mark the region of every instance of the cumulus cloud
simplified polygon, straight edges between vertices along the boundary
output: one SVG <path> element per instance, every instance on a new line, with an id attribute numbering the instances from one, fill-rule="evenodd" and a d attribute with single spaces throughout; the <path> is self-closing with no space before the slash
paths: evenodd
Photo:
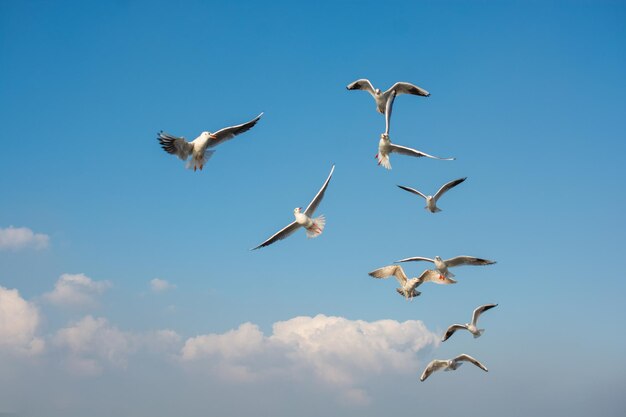
<path id="1" fill-rule="evenodd" d="M 54 290 L 44 295 L 44 299 L 54 304 L 64 306 L 89 306 L 95 304 L 95 296 L 102 293 L 112 285 L 107 281 L 95 281 L 83 274 L 64 274 L 56 281 Z"/>
<path id="2" fill-rule="evenodd" d="M 24 227 L 17 228 L 10 225 L 8 228 L 0 229 L 0 250 L 18 250 L 26 248 L 43 249 L 49 246 L 49 236 L 44 234 L 34 233 L 31 229 Z"/>
<path id="3" fill-rule="evenodd" d="M 170 284 L 167 280 L 156 278 L 155 278 L 150 281 L 150 286 L 152 291 L 155 292 L 161 292 L 172 289 L 176 288 L 175 284 Z"/>
<path id="4" fill-rule="evenodd" d="M 209 334 L 188 338 L 181 351 L 181 360 L 188 362 L 203 361 L 221 375 L 233 380 L 248 381 L 279 376 L 309 379 L 312 374 L 318 381 L 340 388 L 345 401 L 366 404 L 368 400 L 366 392 L 358 388 L 358 380 L 385 373 L 418 373 L 419 367 L 418 352 L 438 345 L 439 339 L 437 335 L 429 331 L 421 321 L 398 322 L 393 320 L 383 320 L 371 322 L 321 315 L 313 317 L 299 317 L 275 323 L 271 335 L 267 336 L 253 323 L 244 323 L 236 329 L 220 334 Z"/>
<path id="5" fill-rule="evenodd" d="M 22 298 L 16 289 L 8 289 L 0 286 L 0 350 L 6 350 L 22 354 L 33 355 L 41 353 L 44 348 L 44 341 L 40 338 L 35 336 L 40 320 L 39 312 L 35 305 Z"/>
<path id="6" fill-rule="evenodd" d="M 159 353 L 173 352 L 180 348 L 181 338 L 177 333 L 171 330 L 159 330 L 154 332 L 138 333 L 123 331 L 111 324 L 104 318 L 97 318 L 90 315 L 59 330 L 52 338 L 54 345 L 58 348 L 66 351 L 66 364 L 69 370 L 77 375 L 91 376 L 100 374 L 108 366 L 119 369 L 126 369 L 130 355 L 142 350 Z"/>

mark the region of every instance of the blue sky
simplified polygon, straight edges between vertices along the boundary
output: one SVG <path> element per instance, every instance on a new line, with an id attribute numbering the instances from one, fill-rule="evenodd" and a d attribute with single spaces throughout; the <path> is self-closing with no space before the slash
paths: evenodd
<path id="1" fill-rule="evenodd" d="M 0 415 L 88 415 L 381 415 L 413 409 L 447 416 L 467 411 L 467 403 L 443 403 L 448 395 L 467 400 L 472 415 L 623 415 L 626 366 L 619 360 L 626 338 L 619 330 L 626 312 L 620 259 L 624 251 L 625 172 L 623 165 L 626 100 L 626 8 L 622 2 L 323 2 L 312 4 L 235 2 L 4 2 L 0 3 L 0 119 L 4 137 L 0 154 L 0 374 Z M 452 257 L 463 253 L 498 260 L 495 266 L 457 268 L 458 285 L 423 285 L 420 298 L 407 304 L 394 292 L 395 282 L 370 279 L 367 272 L 407 256 Z M 393 171 L 378 167 L 373 157 L 385 122 L 366 93 L 346 91 L 346 84 L 364 77 L 383 90 L 397 81 L 410 81 L 432 92 L 429 98 L 400 96 L 394 104 L 392 141 L 437 155 L 457 157 L 450 162 L 392 156 Z M 256 128 L 220 147 L 202 172 L 187 171 L 181 162 L 161 150 L 155 137 L 159 129 L 189 138 L 249 119 L 265 111 Z M 308 204 L 334 163 L 337 169 L 318 212 L 327 216 L 327 227 L 321 237 L 308 241 L 302 232 L 259 251 L 248 251 L 293 219 L 292 208 Z M 500 305 L 483 317 L 486 334 L 477 340 L 460 333 L 441 345 L 435 341 L 450 323 L 467 321 L 474 307 L 492 301 Z M 488 375 L 468 366 L 418 382 L 419 373 L 430 359 L 451 357 L 463 352 L 474 355 L 490 368 Z M 468 180 L 441 199 L 438 215 L 426 212 L 420 199 L 396 188 L 399 183 L 432 193 L 444 182 L 467 175 Z M 412 264 L 405 267 L 410 276 L 419 274 L 426 265 Z"/>

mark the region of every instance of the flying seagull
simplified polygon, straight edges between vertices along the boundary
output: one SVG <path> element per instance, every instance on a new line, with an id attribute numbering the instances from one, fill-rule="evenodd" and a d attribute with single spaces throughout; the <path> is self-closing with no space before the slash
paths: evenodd
<path id="1" fill-rule="evenodd" d="M 212 156 L 215 151 L 207 148 L 212 148 L 242 133 L 247 131 L 256 124 L 263 114 L 262 112 L 254 119 L 246 123 L 234 126 L 224 128 L 214 133 L 206 131 L 202 132 L 197 138 L 190 142 L 183 137 L 179 137 L 173 136 L 162 131 L 159 132 L 157 138 L 163 149 L 169 153 L 178 156 L 181 160 L 186 161 L 191 155 L 191 159 L 187 162 L 186 167 L 195 171 L 198 169 L 202 170 L 205 163 Z"/>
<path id="2" fill-rule="evenodd" d="M 426 200 L 426 204 L 425 208 L 432 213 L 435 213 L 441 211 L 436 205 L 439 198 L 445 193 L 454 187 L 465 181 L 467 177 L 451 181 L 445 184 L 436 192 L 434 196 L 426 195 L 419 191 L 415 189 L 406 186 L 398 185 L 398 187 L 402 189 L 418 195 L 422 197 Z"/>
<path id="3" fill-rule="evenodd" d="M 396 95 L 395 90 L 392 90 L 386 104 L 386 110 L 385 114 L 386 120 L 386 131 L 382 134 L 379 142 L 378 153 L 374 156 L 378 160 L 378 164 L 387 169 L 391 169 L 391 165 L 389 159 L 389 153 L 395 153 L 415 157 L 425 157 L 442 160 L 453 160 L 456 158 L 442 158 L 430 155 L 420 151 L 391 143 L 389 135 L 390 127 L 390 122 L 393 104 Z"/>
<path id="4" fill-rule="evenodd" d="M 488 369 L 476 359 L 466 354 L 462 354 L 452 359 L 446 360 L 435 360 L 431 361 L 423 372 L 420 378 L 420 381 L 423 381 L 427 378 L 434 372 L 440 370 L 449 371 L 458 369 L 462 365 L 464 361 L 472 363 L 478 367 L 488 373 Z"/>
<path id="5" fill-rule="evenodd" d="M 295 221 L 291 223 L 273 235 L 265 241 L 251 250 L 255 250 L 270 245 L 275 242 L 283 239 L 295 232 L 298 228 L 303 227 L 306 229 L 306 234 L 308 238 L 314 238 L 318 236 L 322 233 L 325 226 L 325 217 L 322 215 L 314 219 L 311 218 L 324 196 L 327 187 L 332 177 L 335 166 L 333 165 L 329 175 L 321 188 L 305 210 L 302 213 L 302 208 L 294 208 Z"/>
<path id="6" fill-rule="evenodd" d="M 436 268 L 440 273 L 440 279 L 448 278 L 456 276 L 453 273 L 449 272 L 448 268 L 464 265 L 489 265 L 494 264 L 497 262 L 485 259 L 467 256 L 459 256 L 445 260 L 438 256 L 433 259 L 422 257 L 413 257 L 402 259 L 396 262 L 426 261 L 434 263 Z"/>
<path id="7" fill-rule="evenodd" d="M 454 334 L 456 330 L 465 329 L 469 331 L 476 338 L 480 337 L 484 333 L 484 329 L 476 329 L 477 321 L 481 314 L 486 311 L 497 306 L 499 304 L 488 304 L 477 307 L 474 311 L 473 310 L 472 319 L 470 323 L 462 324 L 454 324 L 449 327 L 446 332 L 442 339 L 442 343 Z"/>
<path id="8" fill-rule="evenodd" d="M 420 276 L 409 279 L 408 278 L 400 265 L 390 265 L 375 270 L 369 273 L 369 275 L 375 278 L 387 278 L 393 275 L 402 287 L 396 289 L 397 292 L 408 300 L 418 296 L 422 293 L 416 290 L 416 288 L 425 282 L 434 282 L 440 284 L 453 284 L 457 281 L 448 278 L 444 281 L 438 279 L 439 274 L 435 271 L 431 270 L 425 270 Z"/>
<path id="9" fill-rule="evenodd" d="M 360 79 L 350 84 L 346 87 L 349 90 L 363 90 L 368 92 L 372 95 L 376 102 L 377 110 L 380 113 L 385 114 L 387 103 L 393 91 L 396 95 L 404 94 L 408 94 L 422 96 L 426 97 L 431 96 L 429 92 L 415 85 L 405 82 L 396 82 L 391 88 L 384 92 L 379 89 L 374 89 L 374 88 L 368 79 Z"/>

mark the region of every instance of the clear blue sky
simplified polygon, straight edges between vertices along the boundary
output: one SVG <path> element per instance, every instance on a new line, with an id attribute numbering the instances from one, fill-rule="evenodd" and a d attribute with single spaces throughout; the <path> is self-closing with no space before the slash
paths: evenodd
<path id="1" fill-rule="evenodd" d="M 0 246 L 0 337 L 0 414 L 27 416 L 173 415 L 372 416 L 396 413 L 501 416 L 622 416 L 625 411 L 626 366 L 623 360 L 626 283 L 621 262 L 624 252 L 626 92 L 626 4 L 617 1 L 527 2 L 263 2 L 4 2 L 0 3 L 0 121 L 3 136 L 0 157 L 0 234 L 25 229 L 48 237 Z M 468 333 L 412 350 L 386 333 L 377 336 L 407 358 L 410 372 L 392 364 L 385 349 L 348 344 L 342 350 L 328 331 L 316 349 L 293 345 L 276 335 L 275 323 L 297 324 L 294 317 L 340 317 L 346 326 L 387 320 L 385 326 L 417 320 L 437 336 L 451 323 L 468 321 L 474 307 L 492 301 L 500 306 L 484 315 L 485 336 L 474 341 Z M 422 296 L 408 304 L 395 293 L 396 282 L 372 280 L 366 273 L 406 256 L 450 257 L 463 254 L 496 259 L 496 266 L 458 268 L 456 286 L 422 285 Z M 410 81 L 432 92 L 429 98 L 399 96 L 394 105 L 392 141 L 437 155 L 458 157 L 450 162 L 392 156 L 392 172 L 377 166 L 374 157 L 384 122 L 367 93 L 346 91 L 346 84 L 364 77 L 383 90 L 397 81 Z M 250 119 L 262 111 L 266 113 L 254 129 L 220 147 L 201 173 L 190 171 L 157 145 L 159 129 L 188 138 Z M 327 226 L 321 237 L 308 241 L 302 232 L 265 249 L 248 251 L 293 219 L 292 208 L 307 205 L 335 163 L 337 169 L 318 212 L 327 216 Z M 421 384 L 418 373 L 432 358 L 448 358 L 463 352 L 474 355 L 491 369 L 487 375 L 468 365 L 454 373 L 436 374 Z M 469 179 L 440 200 L 441 214 L 429 214 L 420 199 L 396 188 L 399 183 L 432 193 L 444 182 L 465 176 Z M 253 354 L 246 351 L 253 342 L 239 326 L 249 322 L 265 337 Z M 202 355 L 185 350 L 201 335 L 210 335 Z M 427 265 L 411 264 L 406 272 L 415 276 Z M 332 368 L 345 372 L 344 379 L 331 375 Z M 241 332 L 240 346 L 228 338 Z M 446 404 L 448 395 L 461 401 Z"/>

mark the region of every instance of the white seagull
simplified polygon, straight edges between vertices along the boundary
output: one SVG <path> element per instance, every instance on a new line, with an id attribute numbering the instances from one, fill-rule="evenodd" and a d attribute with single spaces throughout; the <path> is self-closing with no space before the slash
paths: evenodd
<path id="1" fill-rule="evenodd" d="M 448 268 L 464 265 L 489 265 L 494 264 L 497 262 L 485 259 L 467 256 L 459 256 L 445 260 L 438 256 L 433 259 L 424 257 L 413 257 L 402 259 L 396 262 L 426 261 L 434 263 L 436 268 L 440 273 L 440 279 L 448 278 L 456 276 L 453 273 L 449 272 Z"/>
<path id="2" fill-rule="evenodd" d="M 419 191 L 415 189 L 400 185 L 396 185 L 402 189 L 418 195 L 422 197 L 426 200 L 426 204 L 425 209 L 433 213 L 442 211 L 436 205 L 439 198 L 445 193 L 454 187 L 465 181 L 467 177 L 451 181 L 445 184 L 436 192 L 434 196 L 426 195 Z"/>
<path id="3" fill-rule="evenodd" d="M 408 278 L 400 265 L 390 265 L 375 270 L 369 273 L 369 275 L 375 278 L 387 278 L 393 275 L 402 287 L 396 289 L 397 292 L 408 300 L 418 296 L 422 293 L 416 290 L 416 288 L 425 282 L 434 282 L 440 284 L 453 284 L 457 282 L 449 278 L 443 281 L 438 278 L 439 274 L 435 271 L 431 270 L 425 270 L 420 276 L 409 279 Z"/>
<path id="4" fill-rule="evenodd" d="M 169 153 L 178 156 L 181 160 L 186 161 L 191 154 L 191 159 L 187 162 L 186 167 L 195 171 L 198 169 L 202 170 L 207 160 L 212 156 L 215 151 L 207 149 L 216 146 L 250 129 L 256 124 L 263 114 L 262 112 L 254 119 L 246 123 L 234 126 L 224 128 L 214 133 L 206 131 L 202 132 L 197 138 L 190 142 L 183 137 L 179 137 L 173 136 L 162 131 L 158 133 L 157 138 L 164 150 Z"/>
<path id="5" fill-rule="evenodd" d="M 415 85 L 405 82 L 396 82 L 391 88 L 384 92 L 379 89 L 374 89 L 374 88 L 368 79 L 360 79 L 350 84 L 346 87 L 349 90 L 363 90 L 368 92 L 372 95 L 376 102 L 377 110 L 380 113 L 385 114 L 388 101 L 393 91 L 396 95 L 404 94 L 408 94 L 422 96 L 426 97 L 431 96 L 429 92 Z"/>
<path id="6" fill-rule="evenodd" d="M 467 330 L 476 338 L 480 337 L 484 333 L 484 329 L 479 329 L 476 327 L 478 319 L 482 313 L 488 310 L 497 306 L 499 304 L 488 304 L 477 307 L 474 311 L 473 310 L 472 319 L 470 323 L 462 324 L 454 324 L 449 327 L 446 332 L 442 339 L 442 343 L 450 337 L 458 330 L 463 329 Z"/>
<path id="7" fill-rule="evenodd" d="M 321 188 L 303 213 L 301 208 L 294 208 L 295 221 L 291 223 L 273 235 L 265 241 L 251 250 L 255 250 L 270 245 L 275 242 L 283 239 L 295 232 L 298 228 L 303 227 L 306 229 L 306 234 L 308 238 L 314 238 L 322 234 L 325 224 L 325 217 L 322 215 L 313 219 L 311 218 L 324 196 L 324 194 L 333 174 L 335 166 L 333 165 L 329 175 Z"/>
<path id="8" fill-rule="evenodd" d="M 449 371 L 458 369 L 464 362 L 468 362 L 472 363 L 478 367 L 488 373 L 488 369 L 484 365 L 474 358 L 466 354 L 462 354 L 452 359 L 446 360 L 434 360 L 430 362 L 420 377 L 420 381 L 423 381 L 427 378 L 434 372 L 440 370 Z"/>
<path id="9" fill-rule="evenodd" d="M 391 143 L 389 135 L 390 127 L 390 122 L 393 104 L 396 94 L 394 90 L 392 90 L 386 104 L 385 119 L 386 117 L 386 131 L 382 134 L 379 142 L 378 153 L 374 156 L 378 160 L 378 164 L 389 170 L 391 166 L 389 158 L 389 153 L 395 153 L 415 157 L 425 157 L 442 160 L 453 160 L 456 158 L 442 158 L 430 155 L 420 151 Z"/>

